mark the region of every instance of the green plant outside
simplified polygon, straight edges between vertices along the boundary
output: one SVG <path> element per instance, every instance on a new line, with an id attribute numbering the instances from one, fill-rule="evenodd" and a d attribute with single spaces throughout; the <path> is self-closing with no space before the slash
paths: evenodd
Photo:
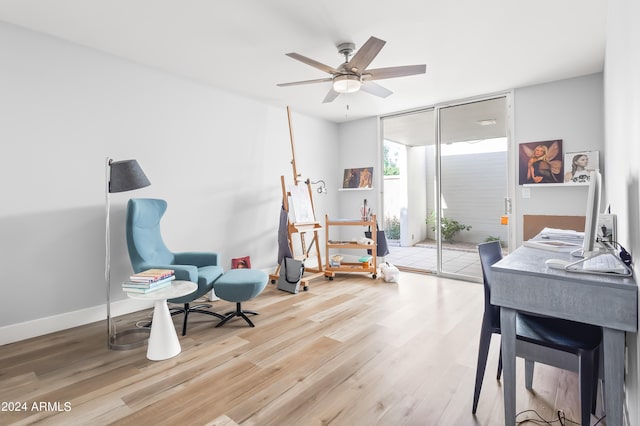
<path id="1" fill-rule="evenodd" d="M 501 241 L 500 237 L 492 236 L 490 236 L 486 238 L 485 241 L 486 242 L 498 241 L 500 243 L 501 247 L 504 247 L 504 243 L 505 242 Z"/>
<path id="2" fill-rule="evenodd" d="M 397 164 L 397 156 L 393 159 L 389 151 L 389 147 L 385 145 L 383 148 L 384 170 L 384 176 L 396 176 L 400 175 L 400 170 Z"/>
<path id="3" fill-rule="evenodd" d="M 394 215 L 393 217 L 385 217 L 385 233 L 387 238 L 393 240 L 400 240 L 400 221 L 398 217 Z"/>
<path id="4" fill-rule="evenodd" d="M 450 243 L 454 243 L 454 238 L 457 233 L 464 230 L 470 231 L 472 226 L 465 225 L 461 223 L 456 220 L 442 216 L 441 221 L 441 233 L 443 240 Z M 434 231 L 436 230 L 436 218 L 435 211 L 432 211 L 429 216 L 426 220 L 426 223 L 431 226 L 431 230 Z"/>

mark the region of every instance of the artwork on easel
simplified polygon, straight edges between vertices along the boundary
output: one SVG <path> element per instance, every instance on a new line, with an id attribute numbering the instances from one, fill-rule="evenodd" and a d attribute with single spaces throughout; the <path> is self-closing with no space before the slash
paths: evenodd
<path id="1" fill-rule="evenodd" d="M 308 188 L 306 185 L 291 185 L 289 188 L 290 197 L 289 212 L 291 222 L 297 224 L 315 223 L 316 221 Z"/>
<path id="2" fill-rule="evenodd" d="M 590 172 L 599 169 L 599 151 L 581 151 L 579 152 L 570 152 L 565 154 L 565 170 L 564 183 L 582 184 L 587 185 L 590 179 Z"/>
<path id="3" fill-rule="evenodd" d="M 305 259 L 310 261 L 309 254 L 315 255 L 317 266 L 313 265 L 311 261 L 304 267 L 304 277 L 300 277 L 300 282 L 306 292 L 310 280 L 325 276 L 323 268 L 322 255 L 320 248 L 318 231 L 323 228 L 316 220 L 313 205 L 310 180 L 305 181 L 305 185 L 286 185 L 284 176 L 281 176 L 282 202 L 278 232 L 278 265 L 274 274 L 268 275 L 273 284 L 280 279 L 280 271 L 284 258 L 296 259 L 294 251 L 298 245 L 293 243 L 293 235 L 297 233 L 301 240 L 299 246 Z M 301 174 L 297 172 L 296 164 L 293 133 L 291 123 L 291 111 L 287 105 L 287 114 L 292 158 L 291 162 L 293 175 L 293 182 L 299 182 Z M 304 233 L 313 233 L 313 238 L 308 248 L 305 240 Z"/>
<path id="4" fill-rule="evenodd" d="M 373 167 L 367 167 L 363 168 L 349 168 L 344 170 L 343 185 L 343 189 L 368 188 L 372 188 Z"/>

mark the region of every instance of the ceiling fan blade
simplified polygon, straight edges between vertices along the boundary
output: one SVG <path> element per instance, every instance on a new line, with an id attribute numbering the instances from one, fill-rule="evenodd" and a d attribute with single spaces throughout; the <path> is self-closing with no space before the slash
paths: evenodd
<path id="1" fill-rule="evenodd" d="M 337 98 L 340 94 L 340 93 L 336 91 L 332 88 L 327 94 L 323 101 L 323 103 L 327 103 L 331 102 Z"/>
<path id="2" fill-rule="evenodd" d="M 296 53 L 288 53 L 285 55 L 292 58 L 330 74 L 335 74 L 339 73 L 337 69 L 334 68 L 319 62 L 312 59 Z"/>
<path id="3" fill-rule="evenodd" d="M 344 68 L 350 71 L 360 73 L 366 69 L 366 68 L 378 54 L 387 41 L 385 41 L 374 37 L 370 37 L 365 43 L 351 59 Z"/>
<path id="4" fill-rule="evenodd" d="M 276 86 L 283 87 L 298 85 L 311 84 L 316 83 L 327 82 L 331 82 L 333 78 L 329 77 L 328 78 L 309 80 L 293 82 L 276 84 L 278 85 Z"/>
<path id="5" fill-rule="evenodd" d="M 378 84 L 371 81 L 366 81 L 368 82 L 364 82 L 360 89 L 360 90 L 379 97 L 385 98 L 394 93 L 393 92 Z"/>
<path id="6" fill-rule="evenodd" d="M 399 77 L 408 76 L 426 73 L 426 64 L 418 65 L 403 66 L 383 68 L 368 70 L 363 74 L 363 80 L 367 81 L 372 80 L 376 80 Z"/>

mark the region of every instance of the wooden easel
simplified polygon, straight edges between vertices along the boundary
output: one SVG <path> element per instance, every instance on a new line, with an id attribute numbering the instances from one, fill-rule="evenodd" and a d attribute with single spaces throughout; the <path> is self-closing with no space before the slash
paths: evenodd
<path id="1" fill-rule="evenodd" d="M 294 223 L 291 222 L 291 216 L 289 216 L 287 231 L 289 248 L 296 259 L 307 259 L 314 246 L 317 258 L 317 267 L 311 267 L 305 264 L 305 274 L 301 281 L 304 290 L 307 291 L 308 287 L 310 281 L 318 277 L 324 277 L 323 263 L 321 257 L 318 233 L 322 228 L 321 224 L 315 220 L 315 209 L 313 203 L 313 192 L 310 179 L 308 179 L 303 183 L 307 186 L 314 222 Z M 291 120 L 291 112 L 287 105 L 287 110 L 292 158 L 291 162 L 292 166 L 294 185 L 302 183 L 296 167 L 294 141 Z M 291 197 L 291 192 L 287 188 L 284 176 L 281 176 L 281 181 L 283 205 L 284 210 L 289 214 L 290 210 L 289 198 Z M 299 235 L 300 239 L 302 254 L 296 255 L 293 242 L 293 235 Z M 278 279 L 280 270 L 280 265 L 278 265 L 275 272 L 269 276 L 272 284 Z M 311 242 L 307 248 L 305 236 L 308 233 L 313 233 L 313 237 Z"/>

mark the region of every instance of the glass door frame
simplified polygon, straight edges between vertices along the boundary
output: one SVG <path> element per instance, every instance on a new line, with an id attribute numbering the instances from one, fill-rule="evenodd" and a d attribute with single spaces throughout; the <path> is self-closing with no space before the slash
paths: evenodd
<path id="1" fill-rule="evenodd" d="M 500 98 L 505 98 L 505 129 L 507 141 L 507 194 L 505 194 L 505 215 L 508 219 L 508 235 L 507 248 L 515 247 L 516 239 L 517 219 L 515 213 L 515 178 L 516 174 L 515 157 L 516 147 L 514 147 L 513 133 L 514 125 L 513 102 L 513 91 L 504 91 L 480 96 L 446 102 L 405 111 L 388 114 L 379 117 L 379 124 L 386 118 L 390 118 L 406 114 L 414 114 L 422 111 L 433 110 L 435 149 L 434 181 L 435 185 L 434 201 L 436 217 L 436 229 L 439 229 L 442 219 L 442 184 L 441 141 L 442 131 L 440 123 L 440 113 L 442 109 Z M 436 232 L 437 255 L 435 271 L 425 271 L 444 277 L 469 280 L 481 282 L 481 278 L 472 277 L 443 271 L 442 240 L 441 232 Z M 380 129 L 380 153 L 384 145 L 384 130 L 381 124 Z M 384 203 L 384 196 L 381 196 L 381 203 Z"/>

